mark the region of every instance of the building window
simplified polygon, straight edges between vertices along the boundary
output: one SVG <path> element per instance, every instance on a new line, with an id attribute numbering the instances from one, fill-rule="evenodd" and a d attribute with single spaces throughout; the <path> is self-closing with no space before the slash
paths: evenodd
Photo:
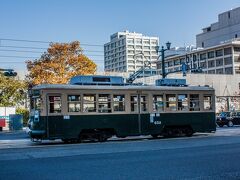
<path id="1" fill-rule="evenodd" d="M 236 52 L 240 52 L 240 47 L 234 47 L 234 51 Z"/>
<path id="2" fill-rule="evenodd" d="M 186 62 L 186 59 L 185 58 L 181 58 L 180 60 L 180 64 L 182 64 Z"/>
<path id="3" fill-rule="evenodd" d="M 228 58 L 224 58 L 224 64 L 227 65 L 234 63 L 232 61 L 232 57 L 226 57 Z"/>
<path id="4" fill-rule="evenodd" d="M 220 50 L 216 50 L 215 55 L 216 53 L 216 57 L 224 56 L 223 55 L 223 50 L 222 49 Z"/>
<path id="5" fill-rule="evenodd" d="M 206 62 L 201 62 L 200 65 L 201 68 L 206 68 Z"/>
<path id="6" fill-rule="evenodd" d="M 94 94 L 84 94 L 83 97 L 83 112 L 96 112 L 96 95 Z"/>
<path id="7" fill-rule="evenodd" d="M 176 111 L 176 95 L 174 94 L 167 94 L 166 97 L 166 110 L 171 111 Z"/>
<path id="8" fill-rule="evenodd" d="M 200 111 L 199 99 L 199 95 L 197 94 L 190 94 L 190 111 Z"/>
<path id="9" fill-rule="evenodd" d="M 127 42 L 133 44 L 134 42 L 134 40 L 132 39 L 128 39 Z"/>
<path id="10" fill-rule="evenodd" d="M 225 68 L 225 74 L 233 74 L 233 68 L 231 67 L 227 67 L 229 68 Z"/>
<path id="11" fill-rule="evenodd" d="M 210 95 L 204 95 L 204 110 L 212 110 L 212 96 Z"/>
<path id="12" fill-rule="evenodd" d="M 215 67 L 215 61 L 213 59 L 212 61 L 208 61 L 208 68 Z"/>
<path id="13" fill-rule="evenodd" d="M 113 110 L 116 112 L 125 111 L 125 96 L 123 95 L 113 95 Z"/>
<path id="14" fill-rule="evenodd" d="M 205 60 L 206 58 L 206 53 L 202 53 L 204 54 L 200 54 L 200 60 Z"/>
<path id="15" fill-rule="evenodd" d="M 239 35 L 235 34 L 235 38 L 238 38 L 238 36 Z"/>
<path id="16" fill-rule="evenodd" d="M 178 111 L 188 111 L 188 99 L 187 94 L 181 94 L 183 95 L 178 95 Z"/>
<path id="17" fill-rule="evenodd" d="M 216 74 L 223 74 L 223 69 L 216 69 Z"/>
<path id="18" fill-rule="evenodd" d="M 202 42 L 202 47 L 204 47 L 204 42 Z"/>
<path id="19" fill-rule="evenodd" d="M 150 40 L 144 40 L 143 43 L 146 44 L 150 44 Z"/>
<path id="20" fill-rule="evenodd" d="M 212 52 L 208 52 L 208 58 L 214 58 L 214 51 L 210 51 Z"/>
<path id="21" fill-rule="evenodd" d="M 224 48 L 224 55 L 228 55 L 232 54 L 232 48 L 230 47 L 228 48 Z"/>
<path id="22" fill-rule="evenodd" d="M 223 66 L 223 59 L 217 59 L 216 62 L 216 66 Z"/>
<path id="23" fill-rule="evenodd" d="M 135 43 L 140 44 L 142 43 L 142 40 L 141 39 L 137 39 L 136 38 Z"/>
<path id="24" fill-rule="evenodd" d="M 173 61 L 169 61 L 168 63 L 168 67 L 174 66 L 173 65 Z"/>
<path id="25" fill-rule="evenodd" d="M 68 95 L 68 112 L 80 112 L 81 110 L 81 96 L 79 95 Z"/>
<path id="26" fill-rule="evenodd" d="M 210 70 L 209 69 L 208 74 L 215 74 L 215 70 Z"/>
<path id="27" fill-rule="evenodd" d="M 61 113 L 61 96 L 49 96 L 49 113 Z"/>
<path id="28" fill-rule="evenodd" d="M 228 17 L 230 20 L 231 17 L 230 10 L 228 13 Z"/>
<path id="29" fill-rule="evenodd" d="M 153 111 L 158 112 L 160 112 L 164 110 L 164 108 L 163 95 L 153 95 Z"/>
<path id="30" fill-rule="evenodd" d="M 178 59 L 179 60 L 174 60 L 174 65 L 180 65 L 180 60 Z"/>

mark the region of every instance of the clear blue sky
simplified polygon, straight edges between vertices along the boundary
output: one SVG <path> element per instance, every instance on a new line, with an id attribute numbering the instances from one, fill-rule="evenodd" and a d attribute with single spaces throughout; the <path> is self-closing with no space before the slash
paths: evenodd
<path id="1" fill-rule="evenodd" d="M 109 36 L 118 31 L 126 30 L 138 32 L 151 36 L 159 36 L 161 45 L 169 40 L 173 46 L 179 46 L 195 44 L 195 35 L 201 32 L 201 29 L 217 21 L 217 15 L 223 12 L 240 6 L 240 0 L 146 0 L 89 0 L 85 1 L 69 0 L 40 0 L 36 1 L 32 0 L 1 0 L 0 5 L 0 38 L 21 39 L 47 41 L 68 42 L 78 40 L 82 43 L 87 44 L 97 44 L 102 45 L 109 41 Z M 31 49 L 21 49 L 1 47 L 2 46 L 20 46 L 41 47 L 45 48 L 49 44 L 19 42 L 5 41 L 2 40 L 0 46 L 0 67 L 7 68 L 24 69 L 24 58 L 1 57 L 2 56 L 11 56 L 38 57 L 40 53 L 1 51 L 6 50 L 34 51 Z M 99 66 L 99 71 L 103 70 L 103 52 L 86 52 Z M 103 51 L 103 47 L 82 46 L 85 50 L 98 51 Z M 45 50 L 34 50 L 40 52 Z"/>

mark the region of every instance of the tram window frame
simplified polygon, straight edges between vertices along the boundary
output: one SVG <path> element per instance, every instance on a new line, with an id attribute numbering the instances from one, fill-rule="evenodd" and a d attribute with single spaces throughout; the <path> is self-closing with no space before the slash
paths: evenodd
<path id="1" fill-rule="evenodd" d="M 204 110 L 208 110 L 206 111 L 211 110 L 213 109 L 212 96 L 213 95 L 203 95 L 203 106 Z M 206 106 L 206 104 L 207 102 L 209 106 Z M 209 98 L 210 99 L 205 99 L 205 98 Z M 207 108 L 208 107 L 210 108 Z"/>
<path id="2" fill-rule="evenodd" d="M 147 112 L 148 110 L 148 96 L 146 95 L 141 95 L 140 98 L 140 106 L 141 104 L 140 108 L 141 112 Z"/>
<path id="3" fill-rule="evenodd" d="M 198 94 L 190 94 L 189 97 L 189 111 L 200 111 L 200 95 Z M 191 106 L 193 105 L 197 105 L 196 104 L 198 105 L 195 107 Z M 198 96 L 198 98 L 197 98 L 193 96 Z"/>
<path id="4" fill-rule="evenodd" d="M 67 98 L 68 102 L 68 112 L 71 112 L 69 113 L 74 112 L 81 112 L 82 107 L 81 102 L 81 95 L 68 95 L 68 100 Z M 70 111 L 70 104 L 73 104 L 74 106 L 73 111 Z M 72 97 L 76 97 L 74 99 L 70 98 Z M 77 108 L 77 105 L 79 105 L 79 108 Z"/>
<path id="5" fill-rule="evenodd" d="M 112 111 L 111 94 L 98 94 L 98 101 L 97 99 L 98 103 L 98 113 L 111 113 Z M 104 98 L 102 101 L 100 97 L 104 97 L 108 99 L 105 100 Z M 100 107 L 101 106 L 103 107 Z"/>
<path id="6" fill-rule="evenodd" d="M 131 95 L 130 98 L 130 106 L 131 112 L 138 112 L 138 95 Z"/>
<path id="7" fill-rule="evenodd" d="M 164 110 L 164 104 L 163 95 L 154 95 L 152 96 L 153 102 L 153 112 L 163 112 Z M 158 100 L 158 98 L 161 98 L 161 100 Z"/>
<path id="8" fill-rule="evenodd" d="M 83 112 L 86 113 L 96 113 L 97 111 L 97 99 L 96 94 L 83 94 L 83 98 L 82 99 L 83 103 L 82 107 L 83 105 Z M 93 103 L 93 107 L 89 107 L 85 105 L 92 105 Z M 90 97 L 90 99 L 85 99 L 86 97 Z M 91 99 L 93 96 L 93 100 Z M 89 109 L 92 108 L 94 109 Z"/>
<path id="9" fill-rule="evenodd" d="M 48 106 L 49 104 L 48 112 L 51 114 L 60 114 L 62 111 L 62 99 L 61 95 L 49 95 L 48 98 Z M 59 106 L 59 108 L 55 109 L 56 107 L 54 106 L 58 104 Z M 50 98 L 53 97 L 52 102 Z M 54 98 L 59 98 L 59 100 L 58 100 Z"/>
<path id="10" fill-rule="evenodd" d="M 188 99 L 189 101 L 188 94 L 178 94 L 177 97 L 178 97 L 177 100 L 178 104 L 177 102 L 178 107 L 178 111 L 189 111 L 189 103 Z M 184 100 L 185 98 L 184 102 L 183 99 L 179 99 L 180 96 L 185 96 Z"/>
<path id="11" fill-rule="evenodd" d="M 120 95 L 114 94 L 113 95 L 113 111 L 116 112 L 124 112 L 125 110 L 125 95 L 123 94 L 118 94 Z M 119 108 L 114 108 L 117 107 Z"/>
<path id="12" fill-rule="evenodd" d="M 177 111 L 177 99 L 176 94 L 166 94 L 166 110 L 169 111 Z M 171 102 L 169 98 L 175 98 L 175 100 L 171 100 Z M 173 106 L 173 108 L 170 107 L 170 104 L 174 105 L 175 104 L 175 106 Z"/>

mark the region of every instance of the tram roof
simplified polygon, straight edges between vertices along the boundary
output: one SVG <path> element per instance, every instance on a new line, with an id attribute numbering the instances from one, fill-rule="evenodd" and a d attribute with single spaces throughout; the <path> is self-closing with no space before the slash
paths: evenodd
<path id="1" fill-rule="evenodd" d="M 188 90 L 205 91 L 214 90 L 214 88 L 206 86 L 179 86 L 181 87 L 175 86 L 166 86 L 144 85 L 135 85 L 117 86 L 111 86 L 99 85 L 101 86 L 93 85 L 79 85 L 61 84 L 41 84 L 43 85 L 38 85 L 34 87 L 33 86 L 33 90 L 47 89 L 73 89 L 78 90 L 76 89 L 82 90 L 86 90 L 90 89 L 95 90 L 154 90 Z"/>

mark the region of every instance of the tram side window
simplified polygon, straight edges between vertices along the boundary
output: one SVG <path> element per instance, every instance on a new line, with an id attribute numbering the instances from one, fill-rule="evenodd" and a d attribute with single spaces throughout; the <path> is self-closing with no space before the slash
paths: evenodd
<path id="1" fill-rule="evenodd" d="M 125 96 L 123 95 L 113 95 L 113 105 L 114 109 L 113 107 L 114 111 L 120 112 L 118 111 L 125 111 Z"/>
<path id="2" fill-rule="evenodd" d="M 146 112 L 147 110 L 147 96 L 141 96 L 141 112 Z"/>
<path id="3" fill-rule="evenodd" d="M 204 110 L 212 110 L 212 96 L 210 95 L 204 95 Z"/>
<path id="4" fill-rule="evenodd" d="M 178 97 L 178 111 L 188 111 L 188 99 L 187 94 L 179 94 Z"/>
<path id="5" fill-rule="evenodd" d="M 83 97 L 83 112 L 96 112 L 96 95 L 94 94 L 84 94 Z"/>
<path id="6" fill-rule="evenodd" d="M 176 111 L 176 95 L 174 94 L 167 94 L 166 97 L 166 110 L 171 111 Z"/>
<path id="7" fill-rule="evenodd" d="M 137 112 L 138 110 L 137 105 L 138 107 L 138 102 L 137 104 L 138 100 L 138 99 L 137 95 L 133 95 L 132 97 L 131 95 L 131 111 L 133 112 Z"/>
<path id="8" fill-rule="evenodd" d="M 197 94 L 190 94 L 190 111 L 200 111 L 199 99 L 199 95 Z"/>
<path id="9" fill-rule="evenodd" d="M 107 94 L 99 94 L 98 99 L 98 112 L 101 113 L 111 113 L 111 95 Z"/>
<path id="10" fill-rule="evenodd" d="M 36 110 L 40 110 L 41 106 L 41 98 L 35 98 L 34 103 L 34 109 Z"/>
<path id="11" fill-rule="evenodd" d="M 81 110 L 81 96 L 79 95 L 68 95 L 68 112 L 80 112 Z"/>
<path id="12" fill-rule="evenodd" d="M 30 108 L 36 110 L 40 110 L 41 106 L 41 98 L 39 97 L 35 97 L 37 98 L 31 98 L 30 101 Z"/>
<path id="13" fill-rule="evenodd" d="M 153 111 L 158 111 L 156 112 L 163 111 L 164 110 L 163 95 L 153 95 Z"/>
<path id="14" fill-rule="evenodd" d="M 59 96 L 49 96 L 49 113 L 61 113 L 61 97 Z"/>

